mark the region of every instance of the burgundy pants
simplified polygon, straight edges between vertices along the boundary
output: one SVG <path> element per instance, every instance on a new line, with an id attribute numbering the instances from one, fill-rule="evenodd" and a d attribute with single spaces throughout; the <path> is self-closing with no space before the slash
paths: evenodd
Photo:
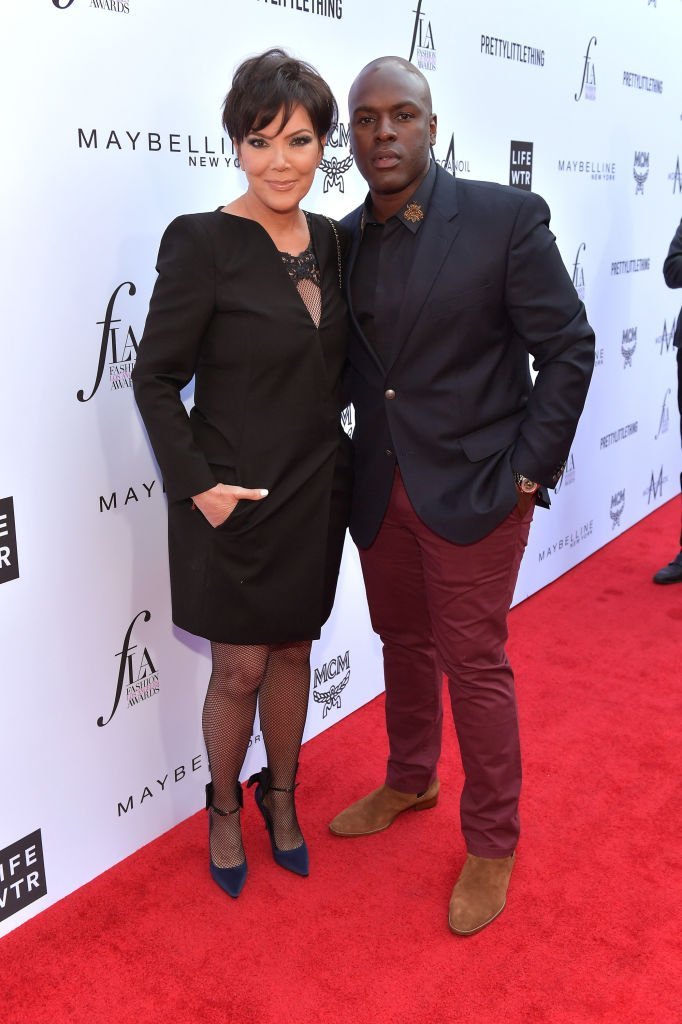
<path id="1" fill-rule="evenodd" d="M 441 747 L 443 673 L 448 677 L 449 692 L 465 777 L 460 806 L 462 829 L 469 852 L 483 857 L 504 857 L 514 852 L 519 834 L 518 806 L 521 782 L 521 763 L 513 673 L 505 652 L 508 613 L 533 514 L 533 505 L 522 519 L 516 507 L 492 533 L 470 545 L 457 545 L 436 535 L 415 514 L 397 469 L 390 501 L 378 535 L 372 545 L 360 552 L 372 623 L 383 644 L 389 754 L 386 783 L 400 792 L 421 793 L 435 780 Z"/>

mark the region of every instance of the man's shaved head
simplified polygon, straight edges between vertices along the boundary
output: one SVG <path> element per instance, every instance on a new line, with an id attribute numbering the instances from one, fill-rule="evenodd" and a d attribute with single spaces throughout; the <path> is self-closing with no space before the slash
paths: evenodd
<path id="1" fill-rule="evenodd" d="M 349 93 L 349 109 L 353 104 L 353 97 L 360 85 L 366 82 L 383 70 L 391 70 L 395 72 L 403 72 L 407 75 L 412 76 L 412 86 L 417 89 L 428 113 L 432 113 L 432 98 L 429 83 L 421 71 L 413 64 L 401 57 L 388 55 L 377 58 L 369 63 L 359 72 L 351 86 Z"/>

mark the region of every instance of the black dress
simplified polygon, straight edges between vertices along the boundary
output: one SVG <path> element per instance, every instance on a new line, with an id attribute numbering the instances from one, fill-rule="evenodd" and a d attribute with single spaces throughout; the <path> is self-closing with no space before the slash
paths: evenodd
<path id="1" fill-rule="evenodd" d="M 331 611 L 349 511 L 351 480 L 351 444 L 340 425 L 342 379 L 347 347 L 347 313 L 340 289 L 337 237 L 327 218 L 308 214 L 312 244 L 320 271 L 321 319 L 317 327 L 268 234 L 258 223 L 218 211 L 176 218 L 163 235 L 157 265 L 158 274 L 133 375 L 135 395 L 163 477 L 169 501 L 169 553 L 173 622 L 186 630 L 214 641 L 236 644 L 271 644 L 315 639 Z M 262 501 L 240 501 L 226 522 L 214 529 L 190 499 L 218 482 L 270 490 Z M 188 417 L 178 393 L 194 377 L 194 405 Z"/>

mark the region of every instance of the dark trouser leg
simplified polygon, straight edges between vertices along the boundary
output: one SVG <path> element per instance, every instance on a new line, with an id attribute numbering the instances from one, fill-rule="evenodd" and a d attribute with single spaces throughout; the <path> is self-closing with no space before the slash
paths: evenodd
<path id="1" fill-rule="evenodd" d="M 412 521 L 414 516 L 397 474 L 392 495 L 378 535 L 370 547 L 360 551 L 360 555 L 373 628 L 382 638 L 386 695 L 386 719 L 389 747 L 386 784 L 403 793 L 420 793 L 426 791 L 435 777 L 441 746 L 442 720 L 442 675 L 437 663 L 428 611 L 419 545 L 414 534 Z"/>
<path id="2" fill-rule="evenodd" d="M 472 545 L 453 545 L 423 528 L 419 535 L 431 619 L 438 656 L 447 675 L 454 718 L 465 776 L 460 806 L 462 829 L 469 852 L 482 857 L 506 857 L 516 848 L 519 832 L 518 806 L 521 784 L 521 760 L 513 673 L 504 649 L 507 638 L 507 616 L 532 519 L 532 507 L 522 520 L 516 509 L 490 534 Z"/>
<path id="3" fill-rule="evenodd" d="M 297 643 L 271 646 L 266 672 L 259 693 L 259 707 L 260 721 L 273 788 L 263 799 L 273 819 L 276 846 L 282 851 L 298 848 L 304 841 L 297 821 L 293 792 L 286 792 L 294 787 L 300 750 L 307 714 L 310 683 L 310 640 Z"/>
<path id="4" fill-rule="evenodd" d="M 212 671 L 203 708 L 202 723 L 213 787 L 213 805 L 228 813 L 237 806 L 236 787 L 254 724 L 258 688 L 264 676 L 268 659 L 268 648 L 263 646 L 211 643 Z M 239 814 L 217 815 L 212 816 L 211 843 L 211 855 L 215 865 L 222 868 L 238 866 L 244 861 Z"/>

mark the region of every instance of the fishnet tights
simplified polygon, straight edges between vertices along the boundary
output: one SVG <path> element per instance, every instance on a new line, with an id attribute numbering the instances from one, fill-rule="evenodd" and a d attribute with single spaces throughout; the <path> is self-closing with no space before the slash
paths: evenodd
<path id="1" fill-rule="evenodd" d="M 236 787 L 253 728 L 257 703 L 273 788 L 292 789 L 294 784 L 307 712 L 310 681 L 310 641 L 284 645 L 236 645 L 211 643 L 212 670 L 202 714 L 202 723 L 213 787 L 213 804 L 222 810 L 231 811 L 237 807 Z M 239 813 L 220 815 L 211 813 L 211 857 L 217 867 L 235 867 L 244 861 Z M 303 840 L 296 816 L 293 793 L 269 791 L 264 801 L 273 819 L 275 843 L 279 849 L 288 850 L 301 845 Z"/>

